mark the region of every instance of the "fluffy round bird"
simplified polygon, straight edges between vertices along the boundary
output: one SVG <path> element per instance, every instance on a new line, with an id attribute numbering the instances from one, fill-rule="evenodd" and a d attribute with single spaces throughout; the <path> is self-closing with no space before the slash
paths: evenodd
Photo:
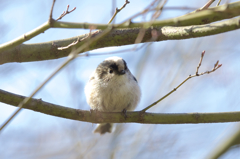
<path id="1" fill-rule="evenodd" d="M 101 62 L 91 76 L 87 84 L 86 83 L 85 91 L 87 102 L 93 110 L 96 110 L 102 112 L 120 112 L 124 110 L 134 110 L 138 104 L 140 100 L 141 96 L 141 91 L 137 81 L 128 68 L 125 60 L 119 57 L 110 57 Z M 112 123 L 102 123 L 97 126 L 94 132 L 97 133 L 104 134 L 107 132 L 111 133 L 113 125 Z"/>

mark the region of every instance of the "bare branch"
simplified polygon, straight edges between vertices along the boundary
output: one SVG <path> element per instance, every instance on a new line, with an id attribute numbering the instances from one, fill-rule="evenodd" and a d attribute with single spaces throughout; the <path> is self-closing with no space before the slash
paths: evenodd
<path id="1" fill-rule="evenodd" d="M 114 15 L 112 17 L 108 23 L 109 24 L 110 24 L 119 12 L 124 8 L 125 8 L 125 6 L 129 3 L 131 3 L 127 0 L 125 0 L 125 3 L 120 9 L 116 8 L 115 11 Z"/>
<path id="2" fill-rule="evenodd" d="M 53 10 L 55 3 L 56 0 L 53 0 L 52 6 L 50 12 L 49 18 L 48 22 L 51 27 L 53 19 L 52 16 Z"/>
<path id="3" fill-rule="evenodd" d="M 74 41 L 70 44 L 64 47 L 58 47 L 58 50 L 62 50 L 67 49 L 73 46 L 74 46 L 80 42 L 84 42 L 83 41 L 90 38 L 91 36 L 96 34 L 99 33 L 99 30 L 98 30 L 93 33 L 91 33 L 92 29 L 90 29 L 90 33 L 86 36 L 80 39 L 78 36 L 78 39 L 75 41 Z"/>
<path id="4" fill-rule="evenodd" d="M 22 62 L 41 61 L 45 60 L 56 59 L 68 56 L 69 52 L 73 49 L 71 47 L 67 49 L 62 50 L 58 50 L 58 47 L 62 46 L 66 46 L 79 39 L 86 37 L 86 35 L 84 34 L 78 36 L 65 39 L 58 41 L 51 41 L 42 43 L 28 44 L 23 44 L 12 48 L 5 51 L 0 50 L 0 65 L 5 63 L 14 62 Z M 156 30 L 158 34 L 154 41 L 177 40 L 187 39 L 201 37 L 209 36 L 227 32 L 229 31 L 236 30 L 240 28 L 239 21 L 240 21 L 240 17 L 236 18 L 211 24 L 205 25 L 188 26 L 180 27 L 170 27 L 172 26 L 150 28 L 146 30 L 146 33 L 141 43 L 148 42 L 152 38 L 151 34 L 152 30 Z M 105 47 L 118 46 L 122 46 L 131 44 L 135 44 L 134 43 L 139 32 L 139 28 L 135 28 L 131 29 L 126 29 L 112 30 L 108 35 L 101 39 L 101 43 L 97 43 L 94 45 L 90 45 L 89 49 L 92 50 Z M 81 41 L 80 43 L 79 43 L 74 46 L 78 47 L 82 45 Z M 16 55 L 16 54 L 21 55 L 21 57 Z M 102 32 L 100 30 L 98 34 Z"/>
<path id="5" fill-rule="evenodd" d="M 141 43 L 145 35 L 146 31 L 146 29 L 150 27 L 151 25 L 152 27 L 152 23 L 161 15 L 162 11 L 163 8 L 167 1 L 168 0 L 166 0 L 162 3 L 164 4 L 161 4 L 160 1 L 158 5 L 160 5 L 156 8 L 158 8 L 152 16 L 151 19 L 150 23 L 147 25 L 143 25 L 142 28 L 141 27 L 138 35 L 136 39 L 134 44 Z M 149 10 L 151 9 L 150 6 L 151 8 L 154 4 L 153 2 L 149 7 L 145 9 L 145 10 Z M 154 2 L 156 2 L 155 0 Z"/>
<path id="6" fill-rule="evenodd" d="M 208 9 L 210 6 L 215 0 L 210 0 L 201 8 L 199 9 L 201 10 Z"/>
<path id="7" fill-rule="evenodd" d="M 175 18 L 164 20 L 159 21 L 155 21 L 152 23 L 152 27 L 169 26 L 184 26 L 197 25 L 206 24 L 217 21 L 234 17 L 240 15 L 240 2 L 234 2 L 229 4 L 228 3 L 228 7 L 224 6 L 220 6 L 211 8 L 208 10 L 199 12 L 192 14 L 187 14 L 183 16 Z M 110 26 L 108 25 L 110 24 L 101 24 L 79 23 L 75 23 L 63 22 L 52 20 L 53 24 L 50 26 L 48 22 L 47 22 L 40 26 L 27 33 L 26 33 L 22 36 L 18 37 L 15 39 L 0 45 L 0 55 L 4 51 L 11 48 L 16 49 L 15 47 L 43 32 L 51 27 L 56 28 L 82 28 L 89 29 L 91 25 L 92 26 L 96 27 L 96 29 L 105 29 Z M 113 29 L 122 28 L 134 28 L 145 25 L 148 25 L 149 22 L 141 23 L 132 23 L 130 19 L 132 19 L 144 13 L 144 11 L 141 12 L 131 17 L 127 20 L 123 23 L 114 25 L 110 25 L 115 28 Z M 234 29 L 238 29 L 238 23 L 236 23 L 237 28 Z"/>
<path id="8" fill-rule="evenodd" d="M 196 75 L 198 75 L 198 72 L 202 62 L 203 56 L 204 58 L 205 51 L 203 51 L 201 55 L 201 57 L 198 65 L 196 71 Z"/>
<path id="9" fill-rule="evenodd" d="M 126 28 L 138 28 L 142 26 L 150 26 L 154 27 L 165 26 L 185 26 L 196 25 L 207 24 L 221 20 L 232 18 L 240 15 L 240 2 L 234 2 L 230 4 L 229 3 L 227 8 L 223 5 L 217 7 L 209 8 L 209 10 L 204 10 L 200 12 L 193 13 L 189 13 L 185 15 L 179 17 L 163 20 L 157 20 L 153 22 L 151 21 L 148 22 L 134 23 L 131 20 L 135 18 L 144 13 L 144 11 L 141 12 L 136 14 L 124 21 L 125 22 L 120 24 L 122 25 L 117 24 L 113 24 L 111 25 L 112 27 L 113 25 L 114 29 Z M 98 29 L 103 29 L 107 28 L 110 24 L 103 24 L 83 23 L 75 23 L 63 22 L 55 21 L 53 25 L 53 27 L 60 28 L 80 28 L 89 29 L 89 26 L 95 26 L 97 30 Z M 151 24 L 153 25 L 148 25 Z"/>
<path id="10" fill-rule="evenodd" d="M 77 8 L 75 6 L 72 10 L 68 11 L 69 7 L 69 5 L 67 5 L 67 7 L 66 11 L 65 11 L 55 20 L 60 20 L 61 19 L 68 14 L 72 12 Z"/>
<path id="11" fill-rule="evenodd" d="M 203 7 L 196 10 L 191 13 L 193 13 L 204 10 L 208 9 L 210 6 L 215 0 L 209 0 Z"/>
<path id="12" fill-rule="evenodd" d="M 86 39 L 87 37 L 88 39 L 88 35 L 86 38 L 82 38 L 82 39 L 79 38 L 75 41 L 74 41 L 70 44 L 64 47 L 59 47 L 56 49 L 61 50 L 67 49 L 75 45 L 81 41 Z"/>
<path id="13" fill-rule="evenodd" d="M 214 68 L 210 71 L 207 71 L 199 74 L 198 72 L 199 68 L 201 65 L 203 57 L 205 53 L 205 51 L 203 51 L 201 55 L 200 61 L 197 67 L 197 71 L 196 71 L 195 75 L 190 75 L 181 83 L 175 88 L 167 94 L 158 100 L 142 110 L 142 112 L 146 112 L 146 110 L 147 110 L 154 106 L 160 102 L 174 92 L 187 81 L 191 78 L 193 77 L 200 76 L 202 75 L 211 73 L 215 71 L 222 66 L 222 64 L 218 64 L 218 60 L 216 64 L 214 64 Z"/>
<path id="14" fill-rule="evenodd" d="M 165 5 L 167 1 L 168 0 L 164 0 L 163 4 L 159 4 L 161 3 L 157 4 L 160 5 L 156 7 L 156 11 L 155 12 L 152 16 L 151 20 L 155 20 L 156 19 L 161 15 L 163 8 Z"/>
<path id="15" fill-rule="evenodd" d="M 80 39 L 87 36 L 84 34 L 78 36 L 58 41 L 51 41 L 42 43 L 28 44 L 23 44 L 12 48 L 5 51 L 0 50 L 0 65 L 5 63 L 14 62 L 20 62 L 41 61 L 45 60 L 56 59 L 68 56 L 69 52 L 73 49 L 71 47 L 67 49 L 62 50 L 58 50 L 58 47 L 62 46 L 66 46 L 75 41 L 80 37 Z M 152 38 L 151 34 L 152 30 L 156 30 L 158 34 L 155 41 L 176 40 L 188 39 L 192 38 L 203 37 L 229 32 L 228 31 L 236 30 L 240 28 L 239 21 L 240 21 L 240 17 L 236 18 L 211 24 L 205 25 L 188 26 L 180 27 L 172 27 L 170 26 L 150 28 L 146 30 L 146 33 L 141 43 L 148 42 Z M 101 43 L 97 43 L 94 45 L 90 45 L 89 49 L 92 50 L 105 47 L 118 46 L 122 46 L 132 44 L 134 44 L 135 41 L 140 29 L 138 28 L 129 29 L 125 29 L 113 30 L 108 35 L 101 39 Z M 80 43 L 79 43 L 74 46 L 78 47 L 82 45 L 81 41 Z M 16 54 L 21 55 L 21 57 L 16 55 Z M 100 34 L 103 31 L 99 31 Z"/>
<path id="16" fill-rule="evenodd" d="M 234 122 L 240 122 L 240 111 L 230 112 L 205 113 L 146 113 L 148 112 L 143 113 L 140 111 L 136 111 L 132 112 L 128 111 L 126 113 L 127 117 L 125 117 L 122 112 L 106 113 L 108 112 L 99 112 L 83 110 L 71 108 L 71 106 L 66 107 L 46 102 L 45 102 L 40 99 L 36 99 L 32 98 L 29 103 L 24 106 L 25 109 L 33 110 L 33 111 L 42 113 L 58 117 L 69 119 L 86 122 L 95 123 L 130 123 L 153 124 L 175 124 L 198 123 L 211 123 Z M 15 94 L 1 90 L 0 91 L 0 101 L 7 104 L 11 105 L 16 106 L 26 97 Z"/>

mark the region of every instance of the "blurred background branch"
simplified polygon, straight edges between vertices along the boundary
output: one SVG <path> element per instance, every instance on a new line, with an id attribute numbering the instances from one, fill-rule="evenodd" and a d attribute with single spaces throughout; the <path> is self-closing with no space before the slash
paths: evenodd
<path id="1" fill-rule="evenodd" d="M 238 124 L 235 124 L 235 130 L 228 136 L 224 139 L 223 139 L 217 143 L 213 149 L 212 148 L 210 153 L 209 151 L 209 154 L 205 157 L 208 159 L 216 159 L 223 155 L 227 150 L 234 146 L 234 145 L 239 147 L 240 143 L 240 123 L 236 123 Z"/>

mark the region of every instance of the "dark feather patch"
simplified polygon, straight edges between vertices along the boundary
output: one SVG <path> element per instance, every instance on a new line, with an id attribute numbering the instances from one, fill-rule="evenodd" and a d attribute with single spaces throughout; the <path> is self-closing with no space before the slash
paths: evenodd
<path id="1" fill-rule="evenodd" d="M 118 71 L 118 65 L 117 67 L 116 63 L 114 63 L 110 65 L 109 68 L 111 68 L 116 71 Z"/>
<path id="2" fill-rule="evenodd" d="M 126 63 L 124 59 L 123 58 L 124 68 L 126 71 L 128 68 Z"/>
<path id="3" fill-rule="evenodd" d="M 133 79 L 137 82 L 138 82 L 136 78 L 133 76 Z"/>
<path id="4" fill-rule="evenodd" d="M 118 66 L 114 61 L 106 60 L 104 61 L 103 62 L 99 64 L 96 70 L 96 72 L 100 79 L 103 79 L 108 73 L 109 69 L 112 69 L 113 70 L 115 74 L 122 75 L 122 74 L 120 71 L 119 73 Z M 124 63 L 126 69 L 127 68 L 126 63 L 123 59 Z"/>
<path id="5" fill-rule="evenodd" d="M 103 61 L 103 62 L 99 64 L 96 70 L 96 72 L 100 79 L 101 79 L 108 74 L 108 69 L 109 69 L 111 64 L 114 64 L 114 62 L 107 61 Z"/>

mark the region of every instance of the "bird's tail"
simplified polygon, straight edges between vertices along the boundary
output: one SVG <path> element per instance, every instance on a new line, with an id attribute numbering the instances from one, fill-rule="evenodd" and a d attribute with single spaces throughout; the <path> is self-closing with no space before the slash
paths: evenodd
<path id="1" fill-rule="evenodd" d="M 94 133 L 100 133 L 101 135 L 106 133 L 108 133 L 106 132 L 111 133 L 113 128 L 113 124 L 109 123 L 105 123 L 101 124 L 98 124 L 96 130 L 95 128 Z"/>

